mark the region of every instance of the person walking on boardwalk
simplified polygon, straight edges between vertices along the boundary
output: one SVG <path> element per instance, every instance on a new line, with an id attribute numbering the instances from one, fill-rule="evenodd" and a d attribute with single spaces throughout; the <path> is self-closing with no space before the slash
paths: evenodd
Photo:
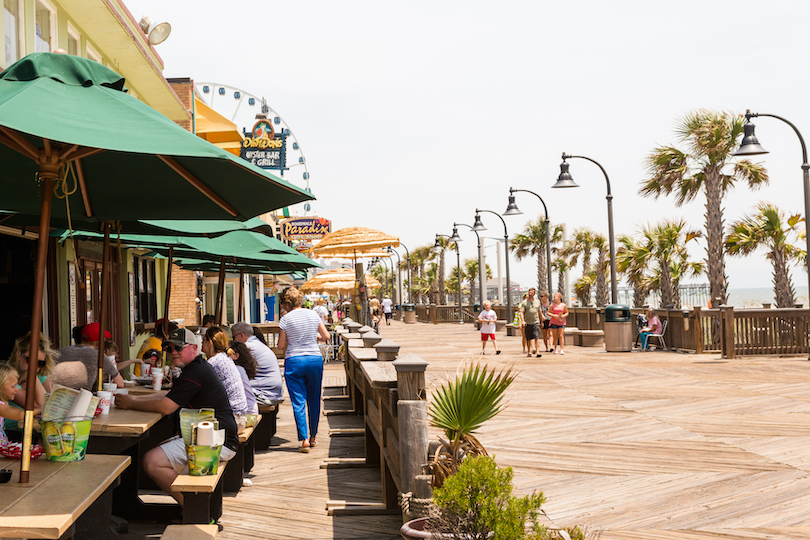
<path id="1" fill-rule="evenodd" d="M 562 297 L 561 293 L 557 292 L 553 294 L 553 303 L 549 309 L 550 326 L 552 333 L 552 344 L 555 353 L 564 355 L 564 332 L 566 324 L 566 319 L 569 313 L 567 307 L 562 301 Z"/>
<path id="2" fill-rule="evenodd" d="M 501 353 L 497 346 L 495 333 L 496 327 L 497 315 L 495 311 L 491 309 L 491 303 L 488 301 L 484 301 L 483 308 L 478 317 L 481 327 L 480 327 L 482 347 L 481 354 L 485 354 L 486 344 L 491 339 L 496 355 Z"/>
<path id="3" fill-rule="evenodd" d="M 385 316 L 386 325 L 390 325 L 390 321 L 392 314 L 392 309 L 393 303 L 389 296 L 385 294 L 385 298 L 382 302 L 383 311 Z"/>
<path id="4" fill-rule="evenodd" d="M 315 446 L 319 423 L 323 369 L 323 359 L 317 341 L 329 342 L 329 334 L 319 316 L 311 310 L 302 309 L 303 297 L 297 289 L 291 288 L 286 290 L 282 297 L 288 313 L 278 322 L 280 331 L 278 347 L 285 350 L 285 379 L 294 414 L 298 438 L 302 443 L 300 451 L 305 453 Z M 309 420 L 309 431 L 307 424 L 307 415 Z"/>
<path id="5" fill-rule="evenodd" d="M 544 318 L 542 313 L 540 300 L 535 297 L 536 292 L 536 288 L 530 288 L 526 299 L 521 302 L 519 306 L 519 310 L 523 315 L 525 324 L 524 331 L 528 349 L 527 357 L 531 357 L 534 353 L 538 358 L 542 356 L 539 351 L 540 326 Z"/>
<path id="6" fill-rule="evenodd" d="M 541 308 L 543 319 L 541 325 L 541 330 L 542 336 L 546 350 L 546 352 L 554 352 L 553 344 L 550 350 L 549 348 L 549 342 L 551 338 L 550 320 L 548 314 L 548 310 L 551 305 L 549 293 L 545 291 L 541 291 L 540 296 Z"/>

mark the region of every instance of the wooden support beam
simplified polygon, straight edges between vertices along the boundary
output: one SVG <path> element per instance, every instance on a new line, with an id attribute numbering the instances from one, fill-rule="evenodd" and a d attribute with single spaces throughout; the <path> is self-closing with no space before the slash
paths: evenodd
<path id="1" fill-rule="evenodd" d="M 233 217 L 237 217 L 239 213 L 221 197 L 215 193 L 207 186 L 180 165 L 174 159 L 161 155 L 156 156 L 163 161 L 178 174 L 212 201 L 218 205 Z"/>

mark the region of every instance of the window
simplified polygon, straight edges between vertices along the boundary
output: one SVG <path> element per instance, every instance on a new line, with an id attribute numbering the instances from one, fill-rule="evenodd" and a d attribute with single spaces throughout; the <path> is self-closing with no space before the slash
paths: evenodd
<path id="1" fill-rule="evenodd" d="M 237 295 L 235 291 L 236 284 L 232 281 L 225 281 L 225 294 L 223 310 L 224 320 L 226 324 L 230 325 L 235 323 L 236 310 L 235 299 Z M 210 278 L 204 281 L 204 296 L 205 300 L 204 304 L 205 314 L 215 314 L 218 296 L 218 279 L 214 278 Z M 217 324 L 221 324 L 218 320 Z"/>
<path id="2" fill-rule="evenodd" d="M 68 21 L 67 26 L 68 37 L 67 40 L 67 50 L 68 54 L 76 56 L 80 56 L 81 50 L 81 36 L 77 30 Z"/>
<path id="3" fill-rule="evenodd" d="M 134 294 L 135 300 L 135 319 L 136 323 L 149 323 L 157 321 L 157 302 L 156 291 L 155 260 L 150 258 L 135 257 L 133 265 L 135 288 Z"/>
<path id="4" fill-rule="evenodd" d="M 37 0 L 36 4 L 35 19 L 35 52 L 49 52 L 53 50 L 53 45 L 56 41 L 56 11 L 54 7 L 42 0 Z"/>
<path id="5" fill-rule="evenodd" d="M 87 58 L 95 61 L 102 64 L 102 58 L 100 54 L 87 40 L 86 45 L 86 50 Z"/>
<path id="6" fill-rule="evenodd" d="M 24 47 L 22 43 L 22 10 L 23 0 L 4 0 L 4 22 L 5 44 L 5 67 L 9 66 L 21 58 L 24 54 Z"/>

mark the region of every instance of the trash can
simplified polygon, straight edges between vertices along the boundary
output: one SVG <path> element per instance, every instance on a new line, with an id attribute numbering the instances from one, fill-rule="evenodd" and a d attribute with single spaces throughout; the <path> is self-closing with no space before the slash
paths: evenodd
<path id="1" fill-rule="evenodd" d="M 632 350 L 633 341 L 634 327 L 629 306 L 618 304 L 607 305 L 604 311 L 604 338 L 605 348 L 607 352 L 628 352 Z"/>
<path id="2" fill-rule="evenodd" d="M 403 308 L 404 322 L 406 324 L 416 324 L 416 319 L 415 304 L 403 304 Z"/>

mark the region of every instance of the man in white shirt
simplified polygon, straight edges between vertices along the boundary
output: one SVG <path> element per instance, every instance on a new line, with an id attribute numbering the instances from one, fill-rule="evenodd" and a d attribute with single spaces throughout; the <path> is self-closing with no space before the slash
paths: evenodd
<path id="1" fill-rule="evenodd" d="M 393 303 L 387 294 L 382 302 L 383 312 L 385 316 L 386 325 L 390 325 L 390 319 L 392 315 L 392 307 Z"/>

